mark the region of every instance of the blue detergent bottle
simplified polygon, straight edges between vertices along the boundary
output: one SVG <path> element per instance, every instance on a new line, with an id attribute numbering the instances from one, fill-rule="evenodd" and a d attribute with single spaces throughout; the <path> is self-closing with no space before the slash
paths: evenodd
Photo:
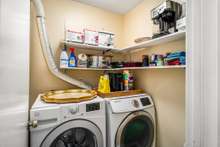
<path id="1" fill-rule="evenodd" d="M 75 50 L 75 48 L 70 48 L 70 53 L 68 65 L 70 67 L 77 67 L 77 60 L 74 52 Z"/>

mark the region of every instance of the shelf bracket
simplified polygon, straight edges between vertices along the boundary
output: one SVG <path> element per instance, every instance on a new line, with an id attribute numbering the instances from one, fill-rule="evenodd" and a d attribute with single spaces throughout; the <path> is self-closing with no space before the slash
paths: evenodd
<path id="1" fill-rule="evenodd" d="M 112 50 L 110 49 L 106 49 L 108 50 L 103 50 L 102 53 L 104 55 Z"/>

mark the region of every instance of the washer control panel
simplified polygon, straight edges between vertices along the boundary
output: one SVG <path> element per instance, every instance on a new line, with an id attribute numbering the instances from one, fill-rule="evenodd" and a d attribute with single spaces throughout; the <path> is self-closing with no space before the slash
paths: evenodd
<path id="1" fill-rule="evenodd" d="M 79 111 L 79 106 L 76 104 L 64 104 L 59 108 L 61 108 L 62 116 L 64 119 L 68 119 L 76 115 Z"/>

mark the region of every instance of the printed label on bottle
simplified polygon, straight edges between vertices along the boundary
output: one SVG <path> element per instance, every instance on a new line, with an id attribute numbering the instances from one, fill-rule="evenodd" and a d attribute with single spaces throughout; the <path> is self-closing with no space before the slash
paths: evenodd
<path id="1" fill-rule="evenodd" d="M 61 68 L 65 68 L 68 67 L 68 60 L 62 59 L 60 62 L 60 66 Z"/>
<path id="2" fill-rule="evenodd" d="M 73 65 L 75 65 L 75 61 L 74 60 L 70 60 L 70 64 Z"/>

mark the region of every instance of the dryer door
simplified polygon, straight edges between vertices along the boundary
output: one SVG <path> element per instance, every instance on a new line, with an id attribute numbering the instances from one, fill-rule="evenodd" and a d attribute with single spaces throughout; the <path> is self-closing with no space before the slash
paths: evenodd
<path id="1" fill-rule="evenodd" d="M 84 120 L 71 120 L 73 121 L 66 122 L 59 126 L 49 133 L 47 137 L 44 140 L 41 145 L 41 147 L 103 147 L 103 136 L 99 128 L 94 124 L 88 121 Z"/>
<path id="2" fill-rule="evenodd" d="M 152 147 L 155 137 L 155 129 L 154 122 L 152 118 L 149 113 L 142 111 L 137 111 L 139 112 L 135 112 L 127 116 L 118 129 L 116 137 L 116 147 Z"/>

